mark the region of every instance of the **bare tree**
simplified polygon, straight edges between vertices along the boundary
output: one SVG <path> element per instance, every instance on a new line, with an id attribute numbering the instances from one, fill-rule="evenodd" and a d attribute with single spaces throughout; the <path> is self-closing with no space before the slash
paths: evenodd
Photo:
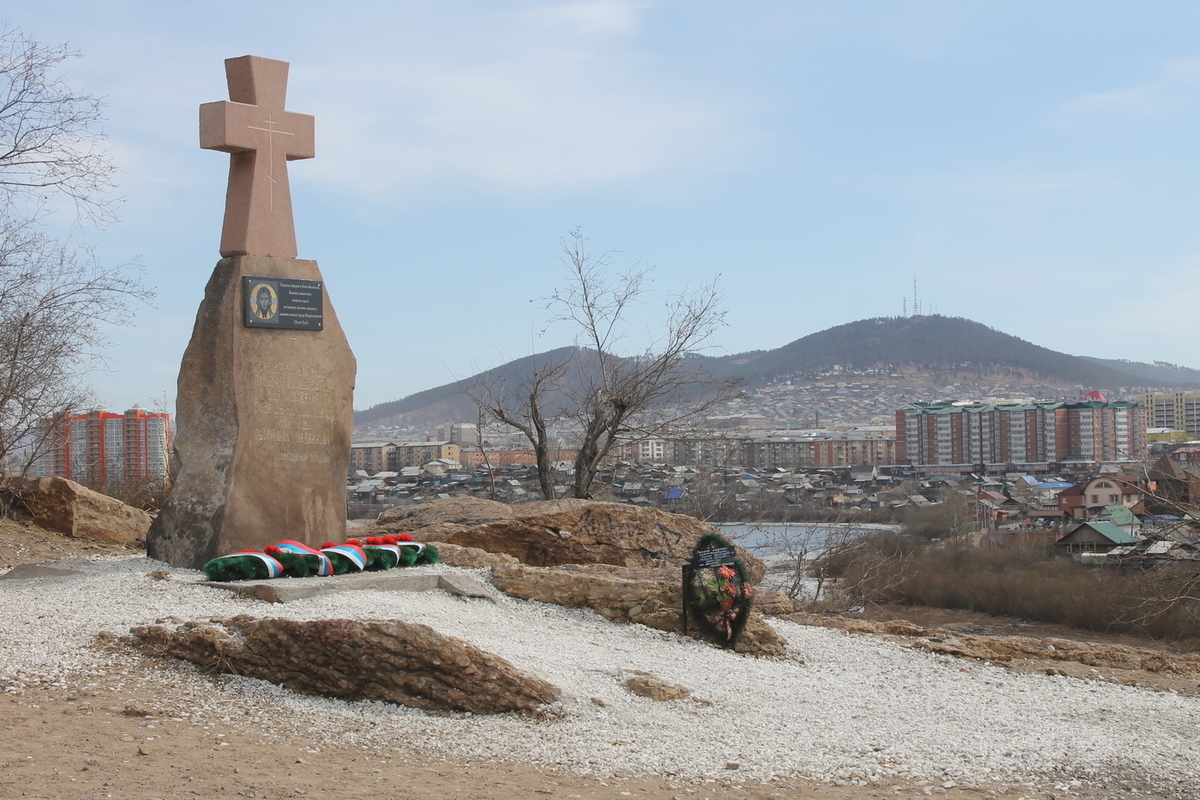
<path id="1" fill-rule="evenodd" d="M 590 254 L 581 228 L 574 228 L 561 242 L 568 273 L 567 285 L 550 296 L 546 304 L 553 321 L 563 321 L 576 325 L 579 387 L 568 390 L 571 412 L 581 431 L 575 463 L 574 497 L 589 498 L 594 477 L 619 441 L 663 434 L 730 396 L 736 383 L 717 381 L 694 354 L 708 347 L 713 334 L 725 324 L 720 291 L 715 280 L 692 291 L 668 295 L 665 300 L 666 314 L 651 342 L 640 353 L 622 354 L 621 346 L 628 333 L 630 307 L 647 295 L 649 269 L 637 266 L 615 277 L 611 274 L 613 252 Z"/>
<path id="2" fill-rule="evenodd" d="M 568 268 L 567 284 L 545 299 L 551 322 L 570 322 L 577 331 L 575 347 L 564 358 L 532 357 L 513 367 L 513 374 L 475 384 L 467 393 L 491 418 L 520 432 L 529 442 L 536 455 L 541 490 L 545 499 L 553 499 L 550 426 L 571 423 L 579 432 L 572 493 L 575 498 L 590 498 L 592 482 L 619 442 L 645 437 L 669 436 L 673 430 L 735 393 L 736 381 L 717 381 L 696 356 L 725 322 L 716 280 L 691 291 L 665 297 L 666 315 L 657 334 L 640 353 L 624 354 L 620 348 L 628 333 L 630 308 L 649 294 L 649 269 L 638 266 L 615 277 L 611 273 L 613 253 L 590 254 L 582 230 L 576 227 L 561 240 L 564 262 Z"/>
<path id="3" fill-rule="evenodd" d="M 540 490 L 544 499 L 555 499 L 551 465 L 549 423 L 559 412 L 546 407 L 551 401 L 551 392 L 558 388 L 569 365 L 568 360 L 535 357 L 524 361 L 519 371 L 511 375 L 502 375 L 490 381 L 477 383 L 466 391 L 480 409 L 479 426 L 482 433 L 484 421 L 489 418 L 515 429 L 527 439 L 535 454 Z"/>
<path id="4" fill-rule="evenodd" d="M 60 421 L 87 401 L 88 390 L 82 379 L 88 370 L 96 365 L 106 342 L 102 328 L 127 321 L 130 301 L 148 296 L 136 276 L 122 267 L 107 267 L 96 262 L 89 251 L 54 242 L 31 226 L 10 222 L 0 225 L 0 460 L 20 448 L 29 446 L 31 458 L 39 455 L 55 425 L 43 425 L 42 420 Z"/>
<path id="5" fill-rule="evenodd" d="M 54 75 L 55 68 L 72 55 L 64 46 L 43 46 L 12 28 L 0 30 L 0 462 L 12 463 L 15 452 L 24 451 L 24 466 L 50 443 L 59 422 L 89 400 L 85 374 L 102 360 L 105 326 L 127 322 L 133 302 L 150 298 L 134 265 L 106 266 L 99 263 L 88 248 L 48 236 L 42 224 L 55 196 L 73 200 L 77 220 L 102 224 L 114 220 L 115 200 L 108 195 L 115 169 L 103 148 L 99 100 L 73 91 Z"/>

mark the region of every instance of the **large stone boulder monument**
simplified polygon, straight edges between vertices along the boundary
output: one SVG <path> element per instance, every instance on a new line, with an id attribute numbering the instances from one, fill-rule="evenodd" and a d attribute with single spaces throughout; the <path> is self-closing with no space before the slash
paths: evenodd
<path id="1" fill-rule="evenodd" d="M 147 534 L 148 555 L 176 566 L 198 568 L 213 557 L 248 548 L 258 549 L 286 538 L 313 543 L 345 537 L 345 489 L 352 425 L 352 395 L 357 366 L 332 306 L 316 261 L 298 260 L 286 161 L 314 157 L 314 118 L 284 110 L 288 63 L 249 55 L 225 61 L 230 100 L 200 106 L 200 145 L 230 154 L 230 169 L 219 261 L 207 285 L 178 377 L 176 448 L 178 472 L 171 495 Z"/>

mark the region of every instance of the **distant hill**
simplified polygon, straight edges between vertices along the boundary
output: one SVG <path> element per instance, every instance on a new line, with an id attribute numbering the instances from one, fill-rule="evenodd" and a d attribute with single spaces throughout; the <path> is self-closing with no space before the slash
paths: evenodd
<path id="1" fill-rule="evenodd" d="M 565 347 L 544 353 L 523 357 L 471 377 L 419 392 L 394 401 L 385 402 L 355 413 L 354 425 L 407 425 L 428 426 L 451 420 L 472 420 L 476 417 L 475 405 L 467 393 L 475 386 L 504 384 L 511 390 L 516 386 L 519 376 L 530 374 L 538 365 L 556 363 L 570 357 L 574 347 Z"/>
<path id="2" fill-rule="evenodd" d="M 1084 357 L 1088 360 L 1138 377 L 1157 386 L 1177 385 L 1181 387 L 1191 387 L 1200 386 L 1200 370 L 1193 369 L 1163 362 L 1144 363 L 1125 360 L 1116 360 Z"/>
<path id="3" fill-rule="evenodd" d="M 1090 389 L 1112 390 L 1145 387 L 1200 387 L 1200 371 L 1168 364 L 1121 361 L 1077 356 L 1054 351 L 966 319 L 933 315 L 867 319 L 838 326 L 803 337 L 774 350 L 752 351 L 718 358 L 699 356 L 719 379 L 742 378 L 749 388 L 782 378 L 805 380 L 826 373 L 838 365 L 845 371 L 860 370 L 939 372 L 949 370 L 983 374 L 1014 373 L 1057 386 L 1081 385 Z M 478 375 L 356 412 L 355 425 L 406 424 L 427 426 L 451 419 L 474 420 L 474 405 L 464 391 L 472 384 L 505 382 L 510 388 L 535 365 L 568 357 L 573 348 L 564 348 L 519 359 Z M 558 403 L 579 380 L 578 370 L 586 367 L 586 359 L 576 360 L 574 373 L 568 373 L 554 399 Z"/>
<path id="4" fill-rule="evenodd" d="M 802 338 L 776 349 L 721 358 L 714 368 L 720 376 L 740 376 L 750 382 L 782 376 L 818 373 L 839 365 L 844 369 L 863 370 L 906 366 L 926 370 L 956 368 L 968 365 L 980 369 L 1019 369 L 1050 382 L 1106 388 L 1144 384 L 1146 379 L 1114 366 L 1117 362 L 1105 362 L 1059 353 L 966 319 L 932 315 L 908 317 L 874 318 L 837 326 Z"/>

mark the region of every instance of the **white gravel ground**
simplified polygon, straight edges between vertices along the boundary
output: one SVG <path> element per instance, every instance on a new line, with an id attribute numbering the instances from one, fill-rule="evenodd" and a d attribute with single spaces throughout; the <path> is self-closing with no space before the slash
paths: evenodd
<path id="1" fill-rule="evenodd" d="M 592 613 L 505 598 L 500 605 L 438 593 L 352 592 L 272 606 L 196 585 L 200 573 L 176 570 L 166 582 L 146 576 L 166 566 L 144 558 L 91 562 L 82 577 L 0 581 L 0 687 L 18 693 L 24 686 L 131 672 L 170 685 L 177 717 L 250 726 L 269 736 L 308 737 L 314 750 L 334 741 L 414 749 L 463 760 L 521 761 L 603 776 L 645 773 L 693 778 L 721 777 L 728 762 L 738 762 L 738 780 L 789 776 L 841 783 L 895 779 L 977 784 L 1030 781 L 1070 788 L 1076 782 L 1135 778 L 1174 796 L 1200 796 L 1200 700 L 1105 683 L 1030 674 L 918 652 L 872 638 L 778 621 L 773 623 L 790 644 L 788 659 L 752 659 L 641 626 L 611 624 Z M 491 651 L 563 689 L 563 700 L 541 717 L 438 715 L 376 703 L 352 703 L 301 696 L 260 681 L 231 677 L 214 681 L 184 665 L 145 672 L 144 661 L 90 646 L 102 629 L 118 634 L 163 617 L 199 619 L 242 613 L 305 619 L 341 617 L 417 621 Z M 620 684 L 632 671 L 644 671 L 689 688 L 710 706 L 690 700 L 657 702 L 634 695 Z"/>

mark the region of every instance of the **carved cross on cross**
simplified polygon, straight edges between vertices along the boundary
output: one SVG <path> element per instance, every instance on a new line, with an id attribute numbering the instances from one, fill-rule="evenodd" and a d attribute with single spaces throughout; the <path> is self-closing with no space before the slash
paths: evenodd
<path id="1" fill-rule="evenodd" d="M 244 56 L 225 60 L 230 100 L 203 104 L 200 108 L 200 147 L 231 153 L 229 178 L 220 250 L 222 256 L 253 255 L 295 259 L 297 251 L 286 161 L 309 158 L 315 156 L 314 117 L 284 110 L 289 63 L 255 56 Z"/>

